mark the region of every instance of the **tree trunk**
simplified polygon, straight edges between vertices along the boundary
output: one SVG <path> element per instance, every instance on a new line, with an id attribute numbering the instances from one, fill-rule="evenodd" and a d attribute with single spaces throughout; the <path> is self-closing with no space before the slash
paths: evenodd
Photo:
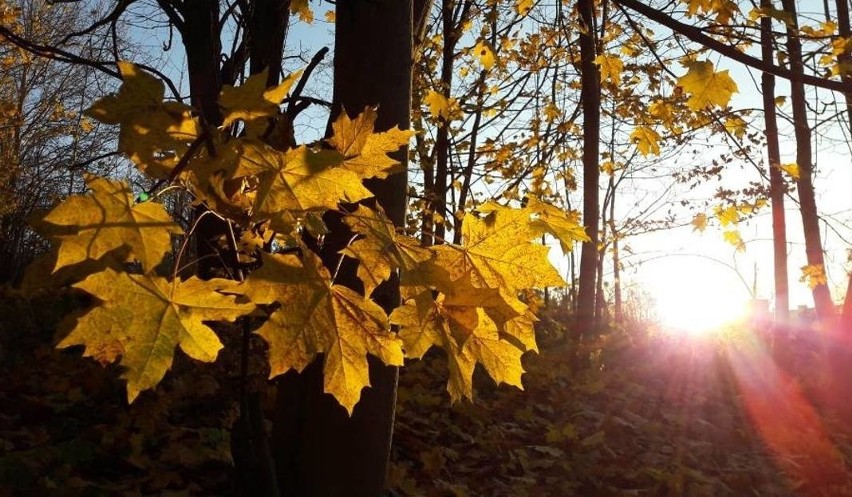
<path id="1" fill-rule="evenodd" d="M 850 26 L 849 7 L 847 0 L 836 0 L 836 13 L 838 24 L 838 28 L 840 36 L 848 39 L 852 34 L 852 26 Z M 852 274 L 850 274 L 844 301 L 844 306 L 840 323 L 840 330 L 848 335 L 852 333 Z M 845 95 L 848 119 L 850 124 L 850 129 L 852 129 L 852 94 L 846 93 Z M 847 52 L 838 56 L 838 61 L 842 64 L 848 64 L 852 63 L 852 57 Z M 852 85 L 852 75 L 844 73 L 843 81 Z"/>
<path id="2" fill-rule="evenodd" d="M 596 327 L 594 320 L 598 245 L 599 201 L 599 153 L 600 101 L 601 95 L 599 70 L 594 61 L 596 57 L 595 28 L 595 9 L 593 0 L 579 0 L 577 6 L 582 27 L 579 39 L 581 58 L 581 99 L 583 111 L 583 162 L 584 194 L 583 221 L 586 232 L 590 240 L 582 244 L 579 281 L 577 323 L 575 334 L 573 338 L 575 345 L 579 345 L 583 338 L 590 336 Z"/>
<path id="3" fill-rule="evenodd" d="M 370 356 L 370 380 L 372 387 L 364 390 L 351 418 L 332 396 L 322 393 L 322 361 L 316 361 L 301 374 L 288 373 L 279 380 L 273 436 L 277 467 L 283 495 L 301 497 L 330 496 L 378 497 L 383 491 L 390 448 L 396 392 L 397 368 L 385 366 Z M 391 2 L 338 2 L 336 15 L 334 100 L 336 112 L 344 108 L 351 114 L 361 112 L 367 105 L 379 105 L 378 130 L 398 125 L 405 130 L 409 124 L 411 78 L 412 0 L 398 0 Z M 402 227 L 405 212 L 407 176 L 403 173 L 381 180 L 366 183 L 394 223 Z M 336 235 L 326 240 L 321 254 L 326 263 L 339 257 L 337 251 L 348 242 L 348 236 L 339 236 L 342 222 L 327 215 L 326 220 Z M 399 303 L 398 279 L 394 278 L 377 289 L 372 297 L 388 311 Z M 343 266 L 336 282 L 357 287 L 353 266 Z M 396 157 L 405 163 L 408 152 L 402 150 Z"/>
<path id="4" fill-rule="evenodd" d="M 772 217 L 774 264 L 775 312 L 775 321 L 780 324 L 787 323 L 789 316 L 789 297 L 787 251 L 786 224 L 784 205 L 785 186 L 780 167 L 780 155 L 777 120 L 775 105 L 775 76 L 765 71 L 762 76 L 762 89 L 770 184 L 770 194 Z M 765 16 L 761 20 L 761 43 L 763 60 L 770 63 L 774 60 L 772 21 L 771 17 Z M 773 6 L 772 0 L 762 0 L 761 7 L 770 10 Z"/>
<path id="5" fill-rule="evenodd" d="M 804 68 L 801 43 L 798 37 L 798 24 L 795 0 L 782 0 L 783 9 L 790 14 L 791 21 L 787 26 L 787 44 L 792 77 L 790 81 L 794 126 L 797 148 L 796 158 L 799 169 L 799 177 L 797 184 L 806 250 L 807 265 L 825 268 L 818 214 L 812 180 L 813 172 L 811 133 L 807 120 L 807 105 L 803 80 Z M 826 284 L 818 284 L 812 290 L 817 316 L 821 321 L 830 321 L 835 314 L 830 292 Z"/>

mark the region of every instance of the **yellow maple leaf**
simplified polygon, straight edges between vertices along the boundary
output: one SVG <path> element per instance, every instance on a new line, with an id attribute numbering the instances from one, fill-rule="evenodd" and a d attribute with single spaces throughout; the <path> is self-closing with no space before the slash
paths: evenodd
<path id="1" fill-rule="evenodd" d="M 801 267 L 802 276 L 800 278 L 799 282 L 806 282 L 809 288 L 812 289 L 818 286 L 827 284 L 827 277 L 823 265 L 807 265 Z"/>
<path id="2" fill-rule="evenodd" d="M 430 114 L 435 118 L 441 117 L 445 120 L 449 120 L 449 100 L 442 94 L 431 89 L 429 89 L 423 102 L 429 107 Z"/>
<path id="3" fill-rule="evenodd" d="M 618 56 L 606 54 L 601 54 L 596 57 L 594 61 L 599 67 L 602 82 L 609 80 L 612 84 L 617 85 L 621 83 L 621 75 L 624 65 L 622 60 Z"/>
<path id="4" fill-rule="evenodd" d="M 646 126 L 636 126 L 630 136 L 631 141 L 636 145 L 639 151 L 643 156 L 647 156 L 649 154 L 660 155 L 660 149 L 659 142 L 661 139 L 660 135 L 652 129 Z"/>
<path id="5" fill-rule="evenodd" d="M 684 91 L 690 94 L 686 106 L 695 111 L 699 111 L 709 107 L 718 106 L 723 108 L 727 106 L 732 95 L 738 91 L 737 84 L 730 78 L 728 70 L 715 71 L 713 63 L 709 61 L 689 61 L 684 64 L 688 69 L 687 74 L 677 79 L 677 83 Z"/>
<path id="6" fill-rule="evenodd" d="M 333 135 L 326 142 L 343 155 L 342 168 L 352 172 L 363 179 L 370 178 L 377 178 L 384 179 L 389 175 L 402 171 L 401 162 L 387 155 L 398 151 L 407 145 L 414 133 L 410 130 L 401 130 L 396 126 L 384 132 L 374 132 L 375 122 L 378 116 L 375 107 L 367 107 L 364 111 L 352 120 L 344 110 L 332 124 Z"/>
<path id="7" fill-rule="evenodd" d="M 719 205 L 714 208 L 714 215 L 720 222 L 721 226 L 725 227 L 726 226 L 736 224 L 740 219 L 739 212 L 736 206 L 732 205 L 726 207 Z"/>
<path id="8" fill-rule="evenodd" d="M 533 6 L 535 0 L 516 0 L 515 5 L 516 10 L 519 15 L 524 16 L 529 13 Z"/>
<path id="9" fill-rule="evenodd" d="M 231 141 L 239 162 L 233 177 L 257 176 L 259 181 L 255 194 L 252 217 L 256 220 L 273 219 L 285 211 L 299 213 L 307 211 L 335 209 L 340 202 L 355 202 L 372 196 L 355 173 L 342 167 L 343 156 L 335 150 L 312 150 L 303 145 L 283 152 L 277 150 L 258 140 L 247 138 Z"/>
<path id="10" fill-rule="evenodd" d="M 427 291 L 419 294 L 394 311 L 390 317 L 391 322 L 400 327 L 399 336 L 403 342 L 407 357 L 420 358 L 433 346 L 439 346 L 447 352 L 449 371 L 448 391 L 453 402 L 464 398 L 473 399 L 472 375 L 476 364 L 481 363 L 496 382 L 510 384 L 522 389 L 521 377 L 523 370 L 520 359 L 524 351 L 502 338 L 497 325 L 481 307 L 464 305 L 453 305 L 440 296 L 436 300 L 432 299 L 431 293 Z"/>
<path id="11" fill-rule="evenodd" d="M 392 270 L 399 269 L 406 271 L 412 270 L 419 264 L 433 258 L 432 252 L 420 246 L 419 240 L 399 233 L 389 219 L 382 213 L 360 205 L 355 212 L 346 215 L 343 220 L 353 232 L 364 236 L 339 252 L 359 261 L 357 274 L 365 286 L 365 295 L 370 295 L 379 284 L 389 278 Z"/>
<path id="12" fill-rule="evenodd" d="M 128 155 L 141 171 L 155 178 L 167 178 L 172 169 L 187 151 L 189 144 L 199 136 L 200 129 L 190 107 L 176 102 L 163 102 L 164 85 L 159 79 L 141 70 L 132 63 L 122 61 L 117 63 L 123 82 L 117 94 L 102 98 L 95 102 L 84 114 L 106 124 L 120 124 L 118 150 Z"/>
<path id="13" fill-rule="evenodd" d="M 54 270 L 88 260 L 96 260 L 120 248 L 126 248 L 128 252 L 126 259 L 139 261 L 145 271 L 150 271 L 161 262 L 165 253 L 171 250 L 171 236 L 183 234 L 181 227 L 174 223 L 162 204 L 151 202 L 135 203 L 135 196 L 126 183 L 90 176 L 85 180 L 92 194 L 71 196 L 34 223 L 37 230 L 59 245 Z"/>
<path id="14" fill-rule="evenodd" d="M 326 22 L 331 23 L 335 23 L 336 21 L 336 14 L 334 10 L 327 10 L 324 15 Z"/>
<path id="15" fill-rule="evenodd" d="M 466 273 L 470 273 L 474 286 L 478 288 L 501 288 L 509 294 L 523 288 L 539 288 L 551 286 L 564 286 L 564 281 L 549 262 L 547 247 L 531 242 L 540 236 L 543 227 L 532 222 L 530 211 L 525 209 L 512 209 L 491 204 L 479 208 L 487 215 L 480 217 L 473 213 L 465 213 L 462 231 L 463 244 L 459 246 L 447 244 L 432 247 L 436 255 L 435 259 L 420 265 L 417 269 L 402 275 L 404 285 L 434 285 L 444 293 L 449 293 L 448 288 Z"/>
<path id="16" fill-rule="evenodd" d="M 742 138 L 745 134 L 747 130 L 747 124 L 741 117 L 737 116 L 730 116 L 725 119 L 724 124 L 726 130 L 738 138 Z"/>
<path id="17" fill-rule="evenodd" d="M 526 208 L 531 212 L 531 227 L 535 230 L 533 235 L 537 237 L 544 233 L 550 234 L 558 240 L 564 253 L 571 253 L 575 242 L 585 242 L 590 240 L 580 219 L 580 214 L 576 211 L 567 211 L 530 197 Z"/>
<path id="18" fill-rule="evenodd" d="M 779 164 L 779 168 L 786 173 L 793 179 L 797 181 L 800 179 L 800 171 L 799 167 L 797 163 L 790 163 L 786 164 Z"/>
<path id="19" fill-rule="evenodd" d="M 223 112 L 223 126 L 227 126 L 237 120 L 241 120 L 247 123 L 254 120 L 273 116 L 278 113 L 280 104 L 300 75 L 301 71 L 294 72 L 278 85 L 267 88 L 268 70 L 250 76 L 242 85 L 235 87 L 228 85 L 224 85 L 219 96 L 219 105 Z"/>
<path id="20" fill-rule="evenodd" d="M 746 246 L 738 230 L 728 230 L 722 233 L 725 241 L 735 247 L 737 251 L 742 252 L 746 251 Z"/>
<path id="21" fill-rule="evenodd" d="M 707 223 L 707 218 L 706 214 L 702 213 L 697 213 L 694 217 L 691 223 L 693 227 L 693 231 L 697 231 L 702 232 L 706 229 Z"/>
<path id="22" fill-rule="evenodd" d="M 309 250 L 304 250 L 303 262 L 294 256 L 278 254 L 264 257 L 262 267 L 250 275 L 237 291 L 259 304 L 277 304 L 281 305 L 257 331 L 269 344 L 270 378 L 292 370 L 301 371 L 314 360 L 317 354 L 324 354 L 324 391 L 333 395 L 344 408 L 351 414 L 361 395 L 361 390 L 370 385 L 367 353 L 376 356 L 386 364 L 398 366 L 403 364 L 402 342 L 390 329 L 387 316 L 377 304 L 346 287 L 332 284 L 330 276 L 317 257 Z"/>
<path id="23" fill-rule="evenodd" d="M 114 361 L 120 356 L 120 364 L 125 370 L 121 376 L 126 379 L 128 401 L 132 402 L 140 392 L 155 387 L 171 366 L 175 350 L 178 346 L 189 356 L 200 361 L 213 362 L 222 346 L 216 335 L 204 322 L 223 320 L 231 321 L 254 310 L 254 304 L 236 302 L 235 297 L 216 293 L 215 287 L 228 286 L 230 282 L 219 280 L 204 281 L 193 277 L 185 281 L 169 281 L 160 277 L 128 274 L 107 269 L 92 275 L 74 286 L 96 297 L 101 302 L 78 319 L 75 328 L 58 344 L 60 348 L 76 345 L 85 345 L 85 354 L 105 363 Z"/>
<path id="24" fill-rule="evenodd" d="M 311 24 L 313 20 L 313 13 L 309 5 L 308 0 L 293 0 L 290 4 L 290 10 L 293 15 L 298 14 L 301 21 Z"/>
<path id="25" fill-rule="evenodd" d="M 479 61 L 483 68 L 487 70 L 491 69 L 495 64 L 497 60 L 496 55 L 488 42 L 482 39 L 481 38 L 472 49 L 474 55 Z"/>

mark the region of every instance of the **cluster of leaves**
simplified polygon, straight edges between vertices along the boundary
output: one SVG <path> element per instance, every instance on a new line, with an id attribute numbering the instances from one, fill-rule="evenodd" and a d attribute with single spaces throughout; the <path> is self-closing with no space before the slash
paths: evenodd
<path id="1" fill-rule="evenodd" d="M 255 74 L 238 87 L 225 87 L 218 98 L 224 121 L 219 128 L 200 122 L 189 105 L 165 100 L 163 83 L 130 63 L 118 64 L 124 82 L 117 94 L 100 99 L 85 114 L 103 123 L 120 125 L 118 148 L 144 173 L 158 182 L 153 190 L 137 197 L 124 182 L 93 176 L 86 179 L 90 194 L 70 197 L 33 223 L 55 245 L 50 271 L 63 273 L 75 287 L 95 297 L 97 303 L 81 317 L 59 346 L 85 345 L 85 354 L 107 364 L 120 359 L 129 402 L 162 380 L 178 346 L 193 359 L 211 362 L 223 346 L 207 323 L 255 315 L 265 319 L 257 332 L 268 342 L 271 376 L 303 369 L 321 353 L 324 357 L 324 388 L 351 413 L 369 379 L 366 355 L 370 353 L 390 365 L 402 365 L 405 357 L 419 357 L 432 346 L 444 347 L 452 361 L 449 388 L 452 398 L 472 397 L 471 377 L 478 362 L 498 381 L 520 386 L 522 352 L 536 349 L 533 333 L 534 314 L 517 296 L 527 289 L 565 284 L 547 260 L 547 248 L 533 242 L 548 232 L 567 246 L 586 237 L 574 216 L 532 198 L 519 210 L 490 203 L 465 216 L 462 244 L 427 247 L 395 228 L 379 206 L 353 205 L 372 196 L 361 181 L 399 173 L 402 164 L 388 155 L 405 146 L 413 133 L 396 128 L 375 133 L 376 110 L 369 108 L 353 119 L 343 112 L 332 125 L 333 135 L 322 143 L 296 146 L 289 137 L 291 125 L 279 106 L 300 74 L 293 74 L 278 86 L 266 88 L 266 74 Z M 179 278 L 183 248 L 171 256 L 173 238 L 184 234 L 158 199 L 182 189 L 229 225 L 228 247 L 239 259 L 231 279 Z M 339 255 L 356 259 L 364 294 L 337 283 L 312 247 L 329 232 L 321 217 L 335 211 L 357 236 Z M 406 303 L 389 314 L 369 298 L 373 290 L 399 270 Z M 242 279 L 235 270 L 260 267 Z"/>

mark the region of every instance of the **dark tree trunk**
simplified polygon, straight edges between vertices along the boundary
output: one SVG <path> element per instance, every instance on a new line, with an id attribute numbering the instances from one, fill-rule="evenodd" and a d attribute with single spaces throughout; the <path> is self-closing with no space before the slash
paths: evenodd
<path id="1" fill-rule="evenodd" d="M 598 224 L 600 219 L 599 198 L 599 157 L 600 101 L 601 95 L 599 70 L 594 61 L 596 57 L 595 28 L 595 9 L 593 0 L 579 0 L 577 6 L 583 28 L 579 37 L 581 57 L 581 99 L 583 111 L 583 189 L 584 193 L 583 216 L 584 227 L 590 240 L 582 244 L 580 267 L 578 299 L 577 325 L 573 339 L 576 345 L 594 332 L 596 325 L 594 317 L 595 311 L 598 241 Z"/>
<path id="2" fill-rule="evenodd" d="M 787 29 L 787 44 L 792 75 L 791 82 L 791 95 L 797 151 L 796 157 L 800 175 L 797 185 L 806 249 L 806 256 L 808 265 L 824 267 L 824 260 L 818 214 L 812 180 L 813 174 L 811 131 L 807 121 L 807 105 L 803 80 L 804 68 L 801 43 L 798 36 L 798 24 L 795 0 L 782 0 L 783 9 L 790 14 L 791 21 Z M 830 321 L 835 314 L 828 286 L 824 284 L 818 284 L 812 290 L 817 315 L 821 321 Z"/>
<path id="3" fill-rule="evenodd" d="M 848 38 L 852 35 L 852 26 L 850 26 L 850 17 L 849 6 L 847 0 L 836 0 L 836 13 L 838 25 L 838 30 L 841 37 Z M 840 322 L 840 330 L 847 335 L 852 334 L 852 274 L 850 274 L 845 297 L 842 318 Z M 852 93 L 845 94 L 847 113 L 850 125 L 850 129 L 852 129 Z M 852 57 L 849 53 L 840 54 L 838 62 L 848 64 L 852 63 Z M 843 80 L 848 84 L 852 84 L 852 75 L 844 74 Z"/>
<path id="4" fill-rule="evenodd" d="M 765 128 L 767 143 L 767 153 L 769 165 L 770 193 L 773 233 L 774 269 L 775 306 L 775 319 L 777 323 L 786 323 L 789 317 L 789 299 L 786 224 L 784 205 L 785 186 L 780 167 L 780 155 L 777 120 L 775 105 L 775 76 L 765 71 L 762 76 L 762 87 Z M 761 43 L 763 60 L 771 63 L 774 59 L 772 24 L 772 19 L 766 16 L 761 19 Z M 772 0 L 762 0 L 761 8 L 773 8 Z"/>
<path id="5" fill-rule="evenodd" d="M 370 356 L 370 379 L 372 387 L 364 390 L 351 418 L 332 396 L 323 393 L 321 363 L 317 360 L 301 374 L 288 373 L 279 380 L 273 437 L 277 468 L 283 495 L 300 497 L 329 496 L 378 497 L 383 491 L 390 447 L 396 392 L 397 368 L 385 366 Z M 334 104 L 337 113 L 343 106 L 351 115 L 360 112 L 368 105 L 379 105 L 378 130 L 398 125 L 406 129 L 409 124 L 411 77 L 412 4 L 410 0 L 399 0 L 391 2 L 338 2 L 336 19 Z M 402 226 L 405 210 L 407 176 L 403 173 L 384 180 L 367 182 L 393 223 Z M 326 240 L 321 254 L 326 262 L 337 261 L 337 251 L 348 242 L 348 236 L 340 236 L 342 224 L 338 218 L 326 215 L 326 220 L 336 235 Z M 372 297 L 387 310 L 399 303 L 398 280 L 394 279 L 376 290 Z M 353 266 L 344 266 L 338 274 L 337 282 L 358 288 Z M 403 150 L 396 157 L 405 163 L 407 152 Z"/>

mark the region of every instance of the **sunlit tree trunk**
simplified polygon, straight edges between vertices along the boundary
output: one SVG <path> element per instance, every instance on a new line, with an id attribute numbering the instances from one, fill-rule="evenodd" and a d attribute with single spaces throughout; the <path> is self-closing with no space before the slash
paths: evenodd
<path id="1" fill-rule="evenodd" d="M 791 15 L 787 27 L 787 43 L 791 72 L 791 92 L 794 126 L 797 148 L 796 158 L 800 174 L 797 185 L 806 249 L 807 265 L 825 268 L 818 214 L 812 180 L 813 174 L 811 131 L 807 121 L 807 105 L 803 81 L 804 69 L 801 44 L 799 34 L 795 0 L 782 0 L 783 9 Z M 830 292 L 826 284 L 818 284 L 812 290 L 816 311 L 820 320 L 830 321 L 835 314 Z"/>
<path id="2" fill-rule="evenodd" d="M 775 76 L 765 71 L 762 75 L 762 86 L 765 127 L 769 168 L 771 209 L 772 213 L 774 267 L 775 317 L 777 323 L 786 323 L 789 316 L 789 300 L 786 225 L 784 206 L 785 185 L 780 167 L 780 156 L 777 121 L 775 105 Z M 761 44 L 763 60 L 770 63 L 774 60 L 772 25 L 772 18 L 764 15 L 761 19 Z M 762 0 L 761 8 L 773 8 L 773 0 Z"/>

